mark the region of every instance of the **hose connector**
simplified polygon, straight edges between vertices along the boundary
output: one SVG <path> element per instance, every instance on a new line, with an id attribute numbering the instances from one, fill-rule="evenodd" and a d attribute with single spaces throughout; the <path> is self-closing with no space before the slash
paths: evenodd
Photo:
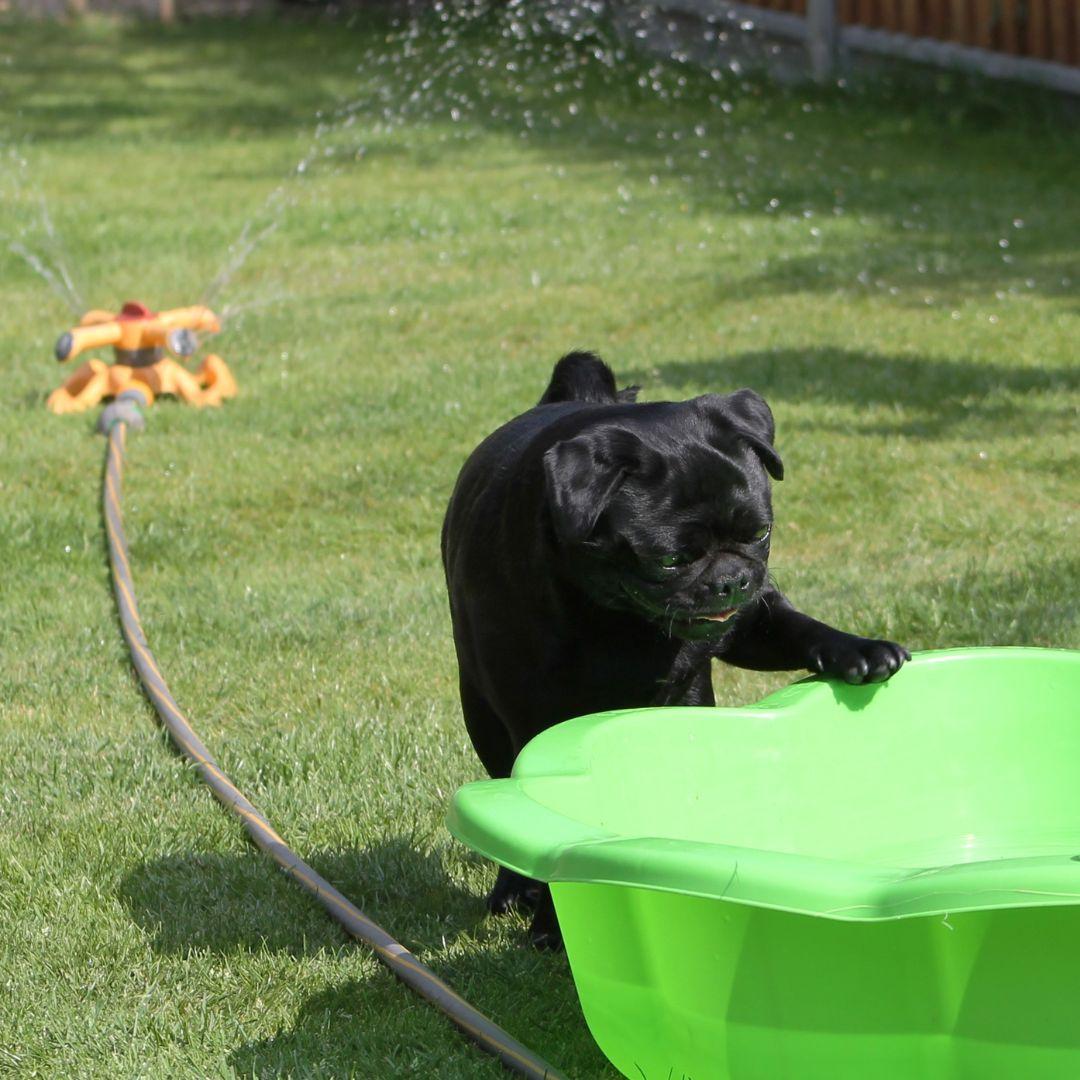
<path id="1" fill-rule="evenodd" d="M 95 431 L 107 437 L 116 423 L 123 422 L 131 429 L 142 430 L 145 426 L 145 417 L 142 410 L 148 407 L 149 403 L 148 395 L 138 388 L 128 388 L 121 393 L 101 411 Z"/>

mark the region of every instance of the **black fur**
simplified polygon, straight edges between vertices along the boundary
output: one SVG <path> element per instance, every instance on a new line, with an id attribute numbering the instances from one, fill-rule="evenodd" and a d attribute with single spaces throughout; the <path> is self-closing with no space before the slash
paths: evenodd
<path id="1" fill-rule="evenodd" d="M 499 428 L 472 453 L 461 471 L 445 519 L 442 542 L 466 727 L 482 763 L 492 777 L 506 777 L 523 745 L 545 728 L 575 716 L 607 709 L 675 703 L 714 705 L 710 668 L 712 657 L 752 670 L 813 670 L 857 683 L 887 679 L 909 656 L 900 645 L 846 634 L 797 612 L 769 580 L 767 566 L 772 515 L 769 478 L 782 479 L 784 466 L 774 446 L 773 416 L 764 400 L 750 389 L 678 402 L 635 403 L 635 388 L 619 393 L 609 367 L 591 353 L 572 353 L 560 360 L 539 405 Z M 540 946 L 556 946 L 560 940 L 548 889 L 503 869 L 488 903 L 497 912 L 516 904 L 534 909 L 532 939 Z"/>

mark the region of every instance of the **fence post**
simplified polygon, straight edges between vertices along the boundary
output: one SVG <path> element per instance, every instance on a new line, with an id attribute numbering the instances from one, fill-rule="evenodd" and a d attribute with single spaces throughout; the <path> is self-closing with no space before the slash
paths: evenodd
<path id="1" fill-rule="evenodd" d="M 812 76 L 819 83 L 828 82 L 834 77 L 838 62 L 839 28 L 837 16 L 837 0 L 807 0 L 807 45 Z"/>

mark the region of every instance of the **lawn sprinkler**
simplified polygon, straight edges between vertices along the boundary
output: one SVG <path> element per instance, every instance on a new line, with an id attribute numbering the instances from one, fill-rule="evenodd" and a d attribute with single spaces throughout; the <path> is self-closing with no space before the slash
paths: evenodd
<path id="1" fill-rule="evenodd" d="M 198 347 L 196 332 L 215 333 L 221 329 L 217 316 L 207 307 L 195 306 L 156 313 L 140 303 L 128 301 L 117 314 L 95 309 L 84 314 L 78 326 L 60 335 L 55 347 L 56 360 L 67 361 L 90 349 L 113 346 L 115 360 L 112 364 L 92 357 L 47 398 L 47 407 L 56 414 L 85 411 L 107 397 L 116 399 L 107 410 L 121 415 L 135 426 L 142 426 L 138 406 L 149 406 L 157 395 L 172 394 L 195 406 L 217 405 L 237 393 L 237 386 L 226 363 L 217 354 L 208 354 L 194 373 L 169 356 L 190 357 Z"/>

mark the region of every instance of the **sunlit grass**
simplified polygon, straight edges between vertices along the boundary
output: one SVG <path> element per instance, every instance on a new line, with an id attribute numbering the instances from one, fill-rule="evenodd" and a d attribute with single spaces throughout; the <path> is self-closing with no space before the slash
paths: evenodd
<path id="1" fill-rule="evenodd" d="M 495 1020 L 576 1078 L 611 1075 L 583 1026 L 565 960 L 525 950 L 521 924 L 481 917 L 491 869 L 450 840 L 441 822 L 454 787 L 481 774 L 461 725 L 437 542 L 442 511 L 461 460 L 485 433 L 538 398 L 553 360 L 572 346 L 596 348 L 649 399 L 755 386 L 772 402 L 788 477 L 776 490 L 775 577 L 811 613 L 921 649 L 975 643 L 1076 646 L 1077 201 L 1071 180 L 1079 139 L 1053 104 L 1012 89 L 921 79 L 848 93 L 781 90 L 624 54 L 610 36 L 499 32 L 499 21 L 420 22 L 416 36 L 369 16 L 346 23 L 3 24 L 3 312 L 0 316 L 0 544 L 4 608 L 0 697 L 0 1069 L 41 1076 L 311 1075 L 493 1077 L 503 1074 L 393 980 L 251 847 L 164 742 L 133 679 L 112 610 L 98 507 L 102 446 L 87 417 L 50 417 L 42 399 L 63 375 L 50 350 L 74 314 L 8 243 L 68 268 L 86 305 L 111 307 L 133 297 L 160 308 L 199 301 L 240 240 L 273 228 L 213 298 L 234 314 L 215 346 L 236 370 L 243 394 L 219 412 L 159 404 L 130 448 L 125 509 L 143 621 L 175 694 L 225 768 L 305 857 Z M 722 701 L 749 701 L 788 677 L 718 672 Z"/>

